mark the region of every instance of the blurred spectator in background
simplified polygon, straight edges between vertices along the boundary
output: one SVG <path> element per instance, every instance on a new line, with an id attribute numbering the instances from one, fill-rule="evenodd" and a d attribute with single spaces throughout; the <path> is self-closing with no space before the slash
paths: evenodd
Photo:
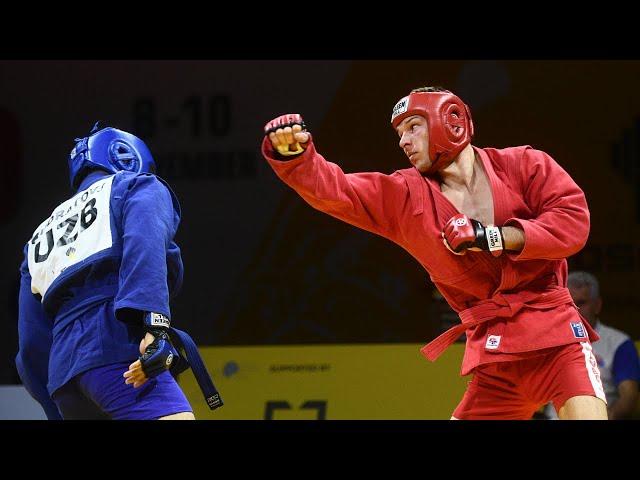
<path id="1" fill-rule="evenodd" d="M 602 305 L 602 300 L 600 294 L 599 282 L 593 274 L 582 271 L 574 271 L 568 275 L 568 287 L 576 305 L 582 314 L 595 329 L 600 336 L 600 340 L 593 343 L 593 348 L 598 364 L 608 404 L 608 415 L 610 420 L 625 419 L 631 418 L 638 406 L 640 373 L 640 362 L 637 350 L 631 338 L 623 332 L 602 323 L 599 318 Z M 545 407 L 544 416 L 549 419 L 558 419 L 553 406 L 549 404 Z"/>

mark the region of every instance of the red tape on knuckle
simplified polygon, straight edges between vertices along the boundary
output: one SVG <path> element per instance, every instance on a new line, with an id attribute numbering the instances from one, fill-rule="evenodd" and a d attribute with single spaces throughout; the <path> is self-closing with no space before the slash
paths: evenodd
<path id="1" fill-rule="evenodd" d="M 287 127 L 292 127 L 295 125 L 299 125 L 302 127 L 303 131 L 306 127 L 303 122 L 288 122 L 290 123 L 283 124 L 273 127 L 269 129 L 264 133 L 268 134 L 274 132 L 281 128 L 283 129 Z"/>

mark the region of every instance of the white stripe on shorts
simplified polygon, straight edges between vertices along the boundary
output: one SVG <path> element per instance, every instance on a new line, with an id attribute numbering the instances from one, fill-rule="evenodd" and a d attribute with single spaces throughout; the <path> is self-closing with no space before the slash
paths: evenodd
<path id="1" fill-rule="evenodd" d="M 588 342 L 580 342 L 585 359 L 585 364 L 591 384 L 597 397 L 601 399 L 606 403 L 607 403 L 601 380 L 601 377 L 595 356 L 593 353 L 591 344 Z"/>

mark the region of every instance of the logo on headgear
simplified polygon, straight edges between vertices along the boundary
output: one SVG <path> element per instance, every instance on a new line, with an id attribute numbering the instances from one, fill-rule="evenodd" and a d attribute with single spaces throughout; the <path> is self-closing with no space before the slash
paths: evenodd
<path id="1" fill-rule="evenodd" d="M 467 224 L 467 222 L 466 218 L 459 218 L 455 220 L 456 227 L 457 226 L 463 226 Z"/>
<path id="2" fill-rule="evenodd" d="M 71 151 L 69 156 L 71 161 L 75 161 L 82 162 L 84 159 L 84 155 L 88 148 L 87 145 L 88 137 L 79 139 L 75 139 L 76 143 Z"/>
<path id="3" fill-rule="evenodd" d="M 393 121 L 394 118 L 399 115 L 406 112 L 408 107 L 408 102 L 409 98 L 410 97 L 406 96 L 400 100 L 393 108 L 391 120 Z"/>

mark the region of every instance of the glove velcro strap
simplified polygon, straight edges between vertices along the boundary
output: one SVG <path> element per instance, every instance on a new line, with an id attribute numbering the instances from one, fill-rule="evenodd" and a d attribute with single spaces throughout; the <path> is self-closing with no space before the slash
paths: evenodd
<path id="1" fill-rule="evenodd" d="M 139 358 L 141 365 L 143 371 L 148 378 L 152 378 L 157 376 L 167 370 L 171 368 L 173 361 L 179 354 L 172 345 L 165 330 L 156 329 L 149 332 L 154 336 L 154 341 L 147 347 L 145 351 Z"/>
<path id="2" fill-rule="evenodd" d="M 485 235 L 488 249 L 493 256 L 499 256 L 502 254 L 504 247 L 504 241 L 502 233 L 501 228 L 493 225 L 488 225 L 490 226 L 485 227 Z"/>

